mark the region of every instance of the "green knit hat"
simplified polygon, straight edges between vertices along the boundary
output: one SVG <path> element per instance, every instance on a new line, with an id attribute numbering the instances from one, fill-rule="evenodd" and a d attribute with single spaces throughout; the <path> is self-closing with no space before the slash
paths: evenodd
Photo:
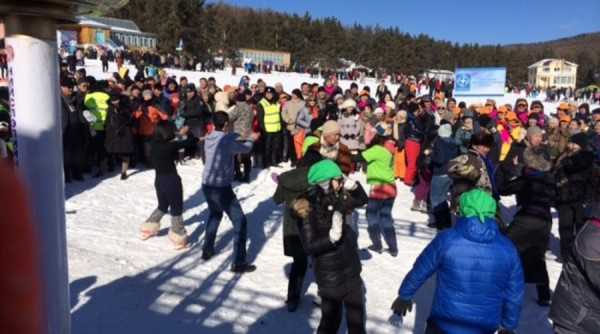
<path id="1" fill-rule="evenodd" d="M 484 223 L 485 218 L 494 218 L 496 214 L 497 204 L 490 194 L 482 190 L 477 188 L 462 194 L 459 201 L 459 207 L 460 215 L 464 217 L 471 217 L 475 216 L 479 218 L 481 223 Z"/>
<path id="2" fill-rule="evenodd" d="M 310 167 L 308 174 L 308 180 L 309 184 L 313 185 L 321 183 L 333 179 L 342 177 L 342 172 L 338 165 L 333 161 L 328 159 L 324 159 Z"/>

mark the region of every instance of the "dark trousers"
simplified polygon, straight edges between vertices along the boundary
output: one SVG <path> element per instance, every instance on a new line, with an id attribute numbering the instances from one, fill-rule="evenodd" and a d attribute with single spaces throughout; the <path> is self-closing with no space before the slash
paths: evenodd
<path id="1" fill-rule="evenodd" d="M 559 230 L 561 254 L 564 262 L 570 255 L 571 257 L 574 240 L 577 233 L 584 224 L 584 211 L 582 203 L 578 203 L 574 204 L 563 204 L 558 206 L 557 209 L 559 217 Z"/>
<path id="2" fill-rule="evenodd" d="M 98 169 L 98 173 L 102 171 L 102 163 L 107 159 L 107 153 L 105 147 L 105 131 L 96 131 L 96 135 L 91 138 L 91 143 L 90 147 L 95 164 Z"/>
<path id="3" fill-rule="evenodd" d="M 231 186 L 223 187 L 216 187 L 205 185 L 201 186 L 209 208 L 209 218 L 206 226 L 205 239 L 203 247 L 203 252 L 211 254 L 214 254 L 214 246 L 218 228 L 225 212 L 233 224 L 234 230 L 234 265 L 241 265 L 246 263 L 247 221 L 240 204 Z"/>
<path id="4" fill-rule="evenodd" d="M 290 161 L 290 159 L 293 164 L 295 164 L 297 160 L 296 155 L 294 144 L 294 139 L 290 132 L 286 130 L 283 133 L 283 161 Z"/>
<path id="5" fill-rule="evenodd" d="M 276 165 L 281 162 L 282 148 L 282 135 L 281 131 L 276 133 L 265 133 L 265 142 L 264 153 L 263 158 L 264 168 L 267 168 Z"/>
<path id="6" fill-rule="evenodd" d="M 513 242 L 519 253 L 523 267 L 525 279 L 525 283 L 533 283 L 541 285 L 547 285 L 549 281 L 545 257 L 551 231 L 551 222 L 538 217 L 519 215 L 517 214 L 507 231 L 507 237 Z"/>
<path id="7" fill-rule="evenodd" d="M 444 334 L 444 332 L 434 323 L 430 320 L 428 320 L 426 329 L 425 334 Z"/>
<path id="8" fill-rule="evenodd" d="M 172 217 L 181 216 L 183 211 L 183 192 L 181 178 L 176 174 L 157 174 L 155 180 L 155 188 L 158 201 L 158 209 L 164 213 L 169 212 Z"/>
<path id="9" fill-rule="evenodd" d="M 364 290 L 361 281 L 359 284 L 353 283 L 348 286 L 339 288 L 346 291 L 342 294 L 335 293 L 331 294 L 320 291 L 321 299 L 321 310 L 322 314 L 317 334 L 337 334 L 341 321 L 343 308 L 346 308 L 346 315 L 348 334 L 361 334 L 366 333 L 365 324 L 366 313 L 365 308 Z"/>
<path id="10" fill-rule="evenodd" d="M 396 234 L 391 213 L 395 199 L 394 198 L 384 200 L 370 199 L 369 198 L 366 210 L 369 236 L 374 247 L 378 249 L 382 248 L 381 236 L 383 235 L 383 237 L 388 247 L 391 252 L 396 252 L 398 251 Z"/>
<path id="11" fill-rule="evenodd" d="M 250 173 L 252 168 L 251 159 L 251 154 L 240 154 L 236 156 L 234 161 L 235 163 L 235 177 L 239 180 L 245 182 L 249 182 L 250 178 Z"/>
<path id="12" fill-rule="evenodd" d="M 109 68 L 108 62 L 102 62 L 102 70 L 103 72 L 107 72 Z"/>
<path id="13" fill-rule="evenodd" d="M 307 268 L 308 264 L 308 259 L 306 254 L 296 254 L 293 259 L 289 276 L 287 301 L 298 301 L 302 293 L 303 283 Z"/>

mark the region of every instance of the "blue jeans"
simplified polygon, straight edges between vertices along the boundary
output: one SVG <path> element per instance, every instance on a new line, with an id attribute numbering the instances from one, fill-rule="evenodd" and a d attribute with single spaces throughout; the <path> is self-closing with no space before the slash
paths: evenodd
<path id="1" fill-rule="evenodd" d="M 382 248 L 381 238 L 382 234 L 391 252 L 398 252 L 396 234 L 391 213 L 395 198 L 385 200 L 369 199 L 366 210 L 368 226 L 368 233 L 374 248 L 378 249 Z"/>
<path id="2" fill-rule="evenodd" d="M 232 222 L 234 229 L 234 265 L 246 264 L 247 221 L 239 202 L 231 186 L 225 187 L 215 187 L 205 185 L 201 186 L 209 208 L 209 218 L 206 226 L 205 239 L 202 252 L 214 254 L 214 245 L 219 225 L 225 212 Z"/>
<path id="3" fill-rule="evenodd" d="M 431 207 L 434 208 L 447 201 L 449 196 L 450 189 L 452 185 L 452 181 L 448 175 L 433 175 L 431 183 L 430 197 Z"/>

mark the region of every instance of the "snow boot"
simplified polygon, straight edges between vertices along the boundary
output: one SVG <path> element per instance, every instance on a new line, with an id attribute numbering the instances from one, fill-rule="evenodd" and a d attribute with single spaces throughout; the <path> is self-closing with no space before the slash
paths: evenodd
<path id="1" fill-rule="evenodd" d="M 186 231 L 184 227 L 182 216 L 173 216 L 172 219 L 171 227 L 168 235 L 169 239 L 174 245 L 176 250 L 180 250 L 186 248 L 188 245 L 187 239 L 187 235 Z"/>
<path id="2" fill-rule="evenodd" d="M 370 250 L 379 253 L 383 252 L 382 251 L 381 230 L 379 225 L 375 223 L 375 225 L 368 226 L 367 230 L 372 243 L 373 244 L 367 248 Z"/>
<path id="3" fill-rule="evenodd" d="M 395 258 L 398 254 L 398 250 L 396 233 L 394 228 L 384 228 L 383 232 L 384 238 L 389 250 L 388 250 L 390 254 Z"/>
<path id="4" fill-rule="evenodd" d="M 158 209 L 155 209 L 148 219 L 141 226 L 141 239 L 146 240 L 152 237 L 157 235 L 160 229 L 160 221 L 164 215 L 164 213 Z"/>

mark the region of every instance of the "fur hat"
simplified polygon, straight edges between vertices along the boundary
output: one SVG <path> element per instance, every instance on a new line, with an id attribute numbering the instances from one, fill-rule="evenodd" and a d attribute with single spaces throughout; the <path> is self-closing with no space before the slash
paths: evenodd
<path id="1" fill-rule="evenodd" d="M 532 126 L 527 129 L 527 137 L 530 138 L 536 135 L 543 135 L 543 130 L 537 126 Z"/>
<path id="2" fill-rule="evenodd" d="M 322 135 L 340 133 L 340 128 L 337 122 L 333 120 L 328 120 L 330 121 L 325 122 L 322 127 Z"/>

